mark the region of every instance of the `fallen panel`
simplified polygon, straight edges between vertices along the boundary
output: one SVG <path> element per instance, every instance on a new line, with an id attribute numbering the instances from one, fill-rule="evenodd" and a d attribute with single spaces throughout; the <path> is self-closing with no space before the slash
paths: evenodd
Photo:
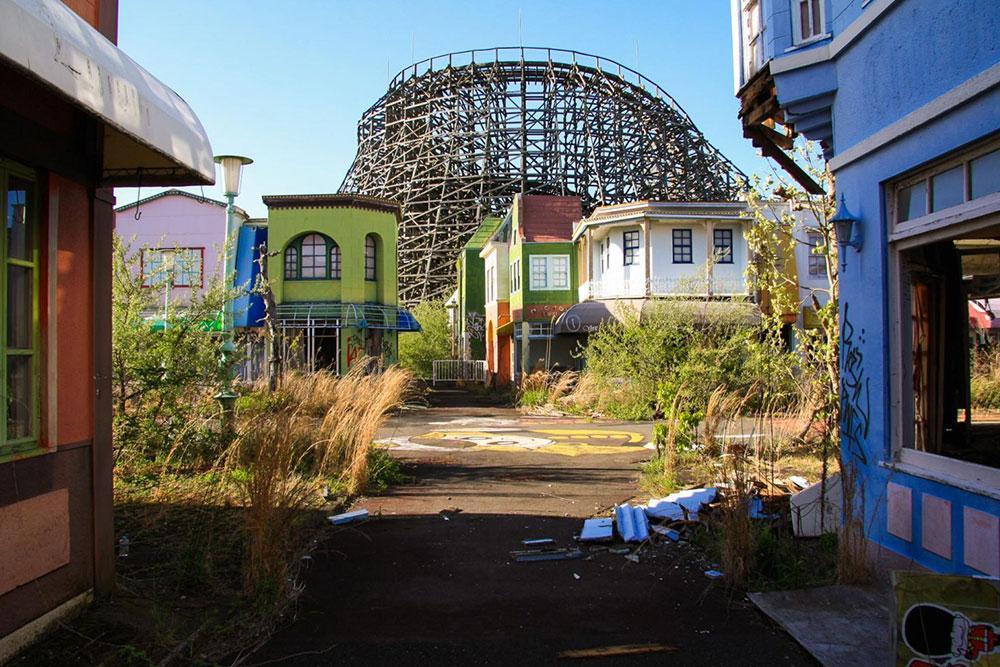
<path id="1" fill-rule="evenodd" d="M 703 505 L 714 502 L 718 490 L 714 487 L 691 489 L 674 493 L 660 499 L 651 499 L 644 508 L 648 517 L 674 520 L 697 520 L 697 514 Z"/>
<path id="2" fill-rule="evenodd" d="M 869 587 L 837 585 L 810 589 L 762 593 L 751 593 L 747 596 L 762 611 L 783 628 L 821 663 L 826 667 L 893 664 L 892 609 L 893 601 L 891 591 Z"/>
<path id="3" fill-rule="evenodd" d="M 580 534 L 580 541 L 602 541 L 611 540 L 613 533 L 613 520 L 608 516 L 603 518 L 593 518 L 585 520 L 583 528 Z"/>
<path id="4" fill-rule="evenodd" d="M 648 538 L 649 532 L 648 522 L 645 513 L 644 508 L 640 506 L 634 507 L 627 505 L 620 505 L 615 508 L 615 516 L 618 527 L 618 531 L 622 538 L 626 542 L 635 542 L 642 541 Z"/>
<path id="5" fill-rule="evenodd" d="M 327 517 L 328 519 L 333 525 L 342 525 L 368 518 L 369 514 L 368 510 L 363 509 L 353 511 Z"/>

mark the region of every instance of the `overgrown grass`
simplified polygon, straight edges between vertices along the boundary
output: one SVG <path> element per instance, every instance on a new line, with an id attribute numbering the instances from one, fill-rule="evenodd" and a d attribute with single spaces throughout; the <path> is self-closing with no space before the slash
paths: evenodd
<path id="1" fill-rule="evenodd" d="M 989 346 L 976 349 L 974 353 L 971 383 L 971 397 L 973 407 L 982 410 L 1000 410 L 1000 346 Z"/>

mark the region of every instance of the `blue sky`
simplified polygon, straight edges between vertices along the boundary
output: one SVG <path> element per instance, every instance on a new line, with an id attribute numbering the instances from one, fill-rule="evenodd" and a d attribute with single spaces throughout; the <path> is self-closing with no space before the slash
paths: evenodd
<path id="1" fill-rule="evenodd" d="M 264 194 L 336 192 L 356 150 L 356 120 L 386 91 L 388 70 L 393 75 L 413 61 L 453 51 L 500 46 L 545 46 L 584 51 L 619 61 L 656 82 L 681 104 L 710 141 L 748 174 L 767 170 L 765 162 L 742 136 L 733 89 L 729 0 L 709 0 L 514 2 L 435 2 L 300 0 L 170 0 L 120 0 L 119 46 L 188 101 L 207 129 L 215 153 L 242 153 L 256 160 L 247 170 L 238 204 L 257 217 L 266 213 L 260 198 Z M 134 201 L 135 189 L 118 189 L 118 203 Z M 204 195 L 221 198 L 219 187 L 205 187 Z M 156 190 L 143 189 L 143 197 Z"/>

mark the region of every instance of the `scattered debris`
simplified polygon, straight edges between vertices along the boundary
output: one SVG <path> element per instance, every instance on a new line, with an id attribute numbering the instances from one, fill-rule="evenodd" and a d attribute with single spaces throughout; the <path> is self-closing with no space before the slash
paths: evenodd
<path id="1" fill-rule="evenodd" d="M 362 520 L 368 518 L 369 514 L 368 509 L 361 509 L 327 517 L 328 519 L 333 525 L 343 525 Z"/>
<path id="2" fill-rule="evenodd" d="M 580 541 L 604 541 L 612 539 L 613 529 L 613 523 L 610 517 L 592 518 L 584 521 L 584 525 L 579 537 Z"/>
<path id="3" fill-rule="evenodd" d="M 763 519 L 772 520 L 778 518 L 779 515 L 775 513 L 764 513 L 764 502 L 762 498 L 758 496 L 755 496 L 751 498 L 748 508 L 748 513 L 751 519 Z"/>
<path id="4" fill-rule="evenodd" d="M 717 493 L 717 487 L 702 488 L 685 490 L 671 494 L 661 499 L 652 499 L 645 507 L 646 514 L 651 518 L 656 518 L 674 520 L 698 520 L 698 513 L 703 505 L 707 505 L 715 500 Z"/>
<path id="5" fill-rule="evenodd" d="M 826 490 L 823 495 L 823 483 L 817 483 L 793 495 L 790 501 L 793 532 L 797 537 L 815 537 L 825 532 L 829 533 L 836 532 L 841 524 L 843 497 L 839 473 L 833 473 L 827 478 L 825 486 Z M 821 504 L 825 505 L 825 509 L 821 512 Z"/>
<path id="6" fill-rule="evenodd" d="M 666 537 L 672 541 L 676 542 L 680 540 L 680 534 L 677 530 L 660 525 L 653 524 L 649 527 L 658 534 Z"/>
<path id="7" fill-rule="evenodd" d="M 526 562 L 577 559 L 583 557 L 583 552 L 578 548 L 575 547 L 571 548 L 553 548 L 533 550 L 512 551 L 510 555 L 515 560 L 519 562 Z"/>
<path id="8" fill-rule="evenodd" d="M 787 479 L 800 489 L 804 489 L 808 487 L 809 483 L 806 478 L 799 476 L 789 476 Z"/>
<path id="9" fill-rule="evenodd" d="M 632 644 L 630 645 L 623 645 L 564 651 L 557 656 L 561 659 L 580 659 L 603 658 L 637 655 L 655 653 L 670 652 L 678 650 L 677 646 L 662 644 Z"/>
<path id="10" fill-rule="evenodd" d="M 637 552 L 635 553 L 630 553 L 625 556 L 626 560 L 627 560 L 634 563 L 639 563 L 640 559 L 638 554 Z"/>
<path id="11" fill-rule="evenodd" d="M 552 538 L 537 538 L 533 539 L 526 539 L 522 540 L 522 545 L 527 546 L 536 546 L 550 544 L 554 544 L 555 540 Z"/>
<path id="12" fill-rule="evenodd" d="M 718 579 L 724 577 L 723 573 L 717 570 L 711 569 L 704 572 L 705 576 L 711 579 Z"/>
<path id="13" fill-rule="evenodd" d="M 575 573 L 573 573 L 573 576 L 575 580 L 580 580 L 581 578 L 579 574 Z"/>
<path id="14" fill-rule="evenodd" d="M 630 553 L 630 548 L 623 546 L 618 546 L 616 547 L 611 547 L 608 549 L 609 553 L 616 555 L 622 555 Z"/>
<path id="15" fill-rule="evenodd" d="M 649 538 L 649 527 L 644 508 L 640 506 L 634 507 L 627 505 L 620 505 L 615 508 L 615 518 L 617 525 L 619 534 L 625 542 L 640 542 Z"/>

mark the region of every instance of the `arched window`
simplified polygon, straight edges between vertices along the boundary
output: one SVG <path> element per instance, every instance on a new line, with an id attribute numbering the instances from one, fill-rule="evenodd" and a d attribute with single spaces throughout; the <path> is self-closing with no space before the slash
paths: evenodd
<path id="1" fill-rule="evenodd" d="M 368 234 L 365 240 L 365 279 L 374 281 L 376 278 L 376 241 L 374 235 Z"/>
<path id="2" fill-rule="evenodd" d="M 294 246 L 290 246 L 285 250 L 284 257 L 284 275 L 285 279 L 294 279 L 298 278 L 299 263 L 298 260 L 298 249 Z"/>
<path id="3" fill-rule="evenodd" d="M 339 246 L 336 242 L 331 242 L 329 252 L 330 278 L 333 279 L 341 279 L 341 254 Z"/>
<path id="4" fill-rule="evenodd" d="M 311 234 L 304 237 L 301 242 L 301 279 L 319 279 L 327 277 L 327 243 L 323 236 L 316 234 Z"/>
<path id="5" fill-rule="evenodd" d="M 315 233 L 309 233 L 290 242 L 284 253 L 284 278 L 290 280 L 341 279 L 341 256 L 340 249 L 336 242 L 323 234 Z"/>

